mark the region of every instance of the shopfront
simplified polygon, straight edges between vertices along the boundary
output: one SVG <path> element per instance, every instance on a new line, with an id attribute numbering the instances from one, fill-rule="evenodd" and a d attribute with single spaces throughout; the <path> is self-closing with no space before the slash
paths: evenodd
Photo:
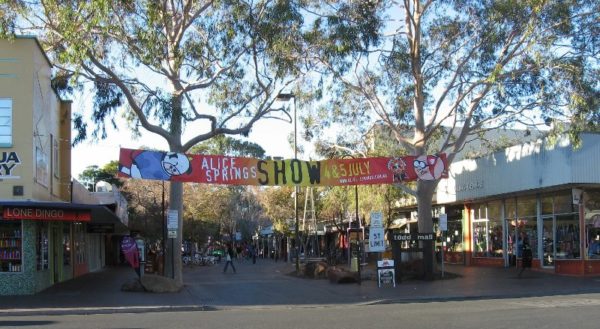
<path id="1" fill-rule="evenodd" d="M 459 229 L 453 229 L 448 218 L 448 230 L 445 234 L 446 249 L 445 262 L 454 262 L 451 249 L 453 236 L 461 232 L 463 242 L 460 246 L 463 251 L 466 265 L 520 267 L 522 244 L 529 243 L 533 253 L 533 267 L 562 274 L 581 275 L 600 275 L 600 176 L 592 158 L 600 154 L 600 136 L 596 134 L 584 134 L 582 149 L 573 149 L 569 143 L 558 143 L 550 147 L 539 141 L 533 145 L 520 145 L 479 159 L 459 161 L 450 167 L 451 177 L 438 185 L 437 207 L 446 209 L 463 207 L 462 217 L 453 221 Z"/>
<path id="2" fill-rule="evenodd" d="M 0 210 L 0 295 L 34 294 L 59 282 L 68 280 L 103 266 L 105 261 L 99 257 L 104 254 L 104 236 L 88 233 L 88 226 L 93 225 L 93 219 L 102 220 L 101 214 L 111 212 L 102 206 L 72 204 L 68 203 L 1 201 Z"/>

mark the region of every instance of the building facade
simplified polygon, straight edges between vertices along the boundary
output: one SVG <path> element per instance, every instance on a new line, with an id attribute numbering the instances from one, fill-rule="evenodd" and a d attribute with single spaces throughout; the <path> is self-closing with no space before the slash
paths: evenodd
<path id="1" fill-rule="evenodd" d="M 62 100 L 51 86 L 52 66 L 35 38 L 19 37 L 10 41 L 0 39 L 0 295 L 33 294 L 52 285 L 100 268 L 106 263 L 106 236 L 120 230 L 124 231 L 125 226 L 115 213 L 117 206 L 114 202 L 109 205 L 77 203 L 76 199 L 89 192 L 74 189 L 71 174 L 71 102 Z M 103 231 L 93 231 L 104 224 L 113 226 L 105 226 Z"/>
<path id="2" fill-rule="evenodd" d="M 441 181 L 437 189 L 434 216 L 446 213 L 448 229 L 439 236 L 446 252 L 445 261 L 470 265 L 519 266 L 523 242 L 528 241 L 533 251 L 533 267 L 562 274 L 583 275 L 600 275 L 600 172 L 597 165 L 600 160 L 600 134 L 586 133 L 581 136 L 583 142 L 580 148 L 574 148 L 566 137 L 553 144 L 543 139 L 515 146 L 475 159 L 463 159 L 450 165 L 450 177 Z"/>

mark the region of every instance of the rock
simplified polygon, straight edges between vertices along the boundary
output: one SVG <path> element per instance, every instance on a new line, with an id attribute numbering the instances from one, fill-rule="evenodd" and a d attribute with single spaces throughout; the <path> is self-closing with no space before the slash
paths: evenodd
<path id="1" fill-rule="evenodd" d="M 327 276 L 331 283 L 354 283 L 358 282 L 357 273 L 346 270 L 342 268 L 334 267 L 336 266 L 327 268 Z"/>
<path id="2" fill-rule="evenodd" d="M 178 284 L 175 280 L 162 276 L 150 274 L 144 274 L 141 279 L 141 284 L 146 291 L 151 292 L 160 293 L 179 292 L 183 286 Z"/>
<path id="3" fill-rule="evenodd" d="M 320 262 L 310 262 L 305 265 L 304 270 L 304 274 L 306 277 L 319 279 L 320 278 L 324 278 L 326 277 L 326 273 L 328 266 L 326 262 L 318 261 Z"/>
<path id="4" fill-rule="evenodd" d="M 145 290 L 141 283 L 139 279 L 136 278 L 126 282 L 121 286 L 121 290 L 123 291 L 136 292 L 144 292 Z"/>

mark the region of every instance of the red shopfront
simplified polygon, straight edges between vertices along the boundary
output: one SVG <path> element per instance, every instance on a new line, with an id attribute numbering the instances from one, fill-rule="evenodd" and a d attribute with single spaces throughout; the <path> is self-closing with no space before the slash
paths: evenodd
<path id="1" fill-rule="evenodd" d="M 91 221 L 91 209 L 78 207 L 68 209 L 54 208 L 47 208 L 36 206 L 23 207 L 17 206 L 4 206 L 2 214 L 3 223 L 13 223 L 12 227 L 20 231 L 19 224 L 25 222 L 34 227 L 34 240 L 36 269 L 40 271 L 50 270 L 52 274 L 52 282 L 55 283 L 84 274 L 88 272 L 88 266 L 85 255 L 85 225 Z M 22 258 L 12 257 L 12 265 L 23 265 L 24 259 Z M 12 244 L 23 244 L 21 241 Z M 19 251 L 13 251 L 13 256 Z M 15 239 L 20 238 L 15 234 Z M 23 256 L 23 251 L 18 252 Z"/>

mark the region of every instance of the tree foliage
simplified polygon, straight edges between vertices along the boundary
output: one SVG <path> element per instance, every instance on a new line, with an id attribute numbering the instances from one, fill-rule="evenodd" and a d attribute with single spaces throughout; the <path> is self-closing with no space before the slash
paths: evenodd
<path id="1" fill-rule="evenodd" d="M 373 0 L 349 5 L 336 1 L 319 2 L 314 5 L 315 19 L 307 37 L 313 47 L 312 59 L 319 64 L 324 75 L 317 86 L 332 95 L 332 101 L 323 103 L 321 118 L 333 123 L 355 123 L 353 132 L 333 142 L 344 141 L 343 147 L 352 146 L 350 136 L 366 136 L 376 123 L 380 126 L 383 138 L 392 139 L 407 154 L 415 155 L 447 153 L 450 163 L 472 138 L 480 139 L 489 131 L 504 127 L 523 129 L 523 136 L 550 123 L 557 131 L 569 129 L 574 137 L 579 130 L 596 128 L 598 124 L 598 55 L 599 3 L 586 0 L 557 1 L 547 0 L 516 1 L 512 0 L 492 1 L 469 0 L 453 1 L 413 0 L 400 2 Z M 420 232 L 432 232 L 431 201 L 437 182 L 418 181 L 415 186 L 404 189 L 417 197 Z M 328 125 L 320 124 L 314 127 L 316 136 L 325 136 L 317 130 Z M 433 258 L 426 251 L 430 273 Z"/>
<path id="2" fill-rule="evenodd" d="M 123 186 L 123 181 L 116 176 L 118 171 L 118 161 L 110 161 L 101 168 L 95 165 L 89 166 L 83 171 L 79 174 L 78 179 L 92 190 L 94 189 L 95 184 L 101 181 L 104 181 L 116 186 L 119 187 Z"/>
<path id="3" fill-rule="evenodd" d="M 94 92 L 93 108 L 89 117 L 77 112 L 74 121 L 78 134 L 74 140 L 74 144 L 88 137 L 106 138 L 109 127 L 118 128 L 118 117 L 124 117 L 135 134 L 141 129 L 159 135 L 167 141 L 171 152 L 185 152 L 198 143 L 220 135 L 248 135 L 256 121 L 268 117 L 281 117 L 279 111 L 271 106 L 278 94 L 302 74 L 295 62 L 302 42 L 297 36 L 298 29 L 304 22 L 291 2 L 210 0 L 146 1 L 122 1 L 118 0 L 76 1 L 39 0 L 13 3 L 25 6 L 7 4 L 11 13 L 19 13 L 18 18 L 13 20 L 16 33 L 36 34 L 54 64 L 79 92 L 88 89 Z M 182 214 L 182 183 L 175 182 L 170 185 L 171 208 Z M 175 272 L 171 275 L 181 284 L 181 262 L 177 248 L 171 254 Z M 175 245 L 179 244 L 182 234 L 180 229 Z"/>

